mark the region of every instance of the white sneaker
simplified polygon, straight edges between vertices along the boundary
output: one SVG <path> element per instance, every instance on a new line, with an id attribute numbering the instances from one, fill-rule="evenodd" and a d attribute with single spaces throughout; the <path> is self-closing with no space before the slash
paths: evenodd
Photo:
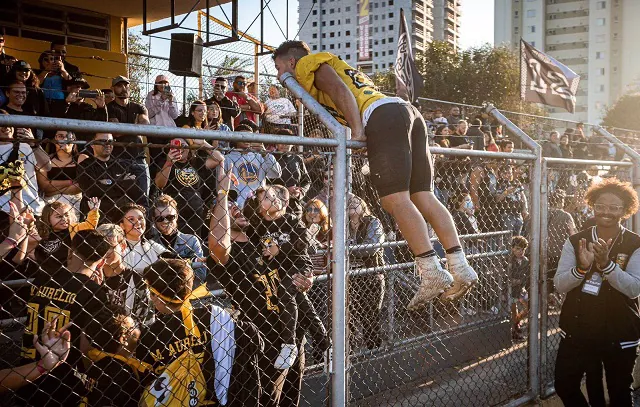
<path id="1" fill-rule="evenodd" d="M 450 287 L 454 280 L 451 274 L 447 270 L 443 269 L 437 256 L 430 257 L 419 257 L 415 258 L 415 268 L 421 278 L 421 283 L 417 292 L 407 307 L 410 311 L 414 311 L 418 310 L 426 304 L 437 297 Z"/>
<path id="2" fill-rule="evenodd" d="M 447 267 L 454 279 L 453 284 L 450 288 L 445 291 L 441 297 L 442 301 L 452 301 L 461 297 L 478 281 L 478 275 L 468 263 L 462 251 L 447 255 Z"/>

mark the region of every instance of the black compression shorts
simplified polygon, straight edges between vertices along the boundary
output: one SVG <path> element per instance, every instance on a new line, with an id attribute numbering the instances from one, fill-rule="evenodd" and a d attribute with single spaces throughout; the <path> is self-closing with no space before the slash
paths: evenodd
<path id="1" fill-rule="evenodd" d="M 428 140 L 427 127 L 421 114 L 412 105 L 399 103 L 386 103 L 375 108 L 370 117 L 365 128 L 368 156 L 372 182 L 381 197 L 408 190 L 411 194 L 418 192 L 433 190 L 433 165 L 428 147 Z"/>

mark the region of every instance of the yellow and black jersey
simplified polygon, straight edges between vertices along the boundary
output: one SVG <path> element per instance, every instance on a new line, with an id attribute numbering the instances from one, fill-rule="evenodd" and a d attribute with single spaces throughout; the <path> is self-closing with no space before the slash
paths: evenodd
<path id="1" fill-rule="evenodd" d="M 22 363 L 26 364 L 40 358 L 33 345 L 33 337 L 42 333 L 45 323 L 57 319 L 57 328 L 71 322 L 70 330 L 72 339 L 72 346 L 66 362 L 48 374 L 19 390 L 17 396 L 20 400 L 18 404 L 30 405 L 65 406 L 77 405 L 77 401 L 85 394 L 85 380 L 79 347 L 81 333 L 85 333 L 88 337 L 100 332 L 103 320 L 112 314 L 105 312 L 107 297 L 104 289 L 85 275 L 70 272 L 63 268 L 52 274 L 41 272 L 37 273 L 34 279 L 27 308 L 28 316 L 22 342 Z"/>
<path id="2" fill-rule="evenodd" d="M 212 275 L 218 280 L 230 297 L 234 308 L 240 311 L 241 317 L 255 324 L 265 338 L 266 344 L 278 347 L 283 343 L 294 343 L 297 312 L 296 302 L 284 285 L 288 278 L 277 265 L 271 265 L 264 261 L 254 242 L 232 242 L 231 247 L 230 259 L 226 265 L 220 266 L 209 256 L 207 263 Z"/>
<path id="3" fill-rule="evenodd" d="M 297 62 L 295 70 L 297 80 L 303 87 L 308 92 L 320 103 L 339 121 L 343 124 L 347 125 L 344 115 L 340 112 L 335 104 L 330 97 L 315 87 L 315 72 L 325 63 L 332 67 L 352 92 L 357 102 L 361 117 L 363 116 L 366 109 L 374 102 L 386 96 L 376 90 L 374 83 L 367 75 L 350 66 L 337 56 L 327 52 L 323 52 L 304 56 Z"/>

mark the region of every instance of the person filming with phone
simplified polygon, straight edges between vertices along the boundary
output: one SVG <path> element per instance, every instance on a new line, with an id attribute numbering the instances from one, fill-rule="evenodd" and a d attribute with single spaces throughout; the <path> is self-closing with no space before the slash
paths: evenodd
<path id="1" fill-rule="evenodd" d="M 53 117 L 106 122 L 108 118 L 105 100 L 103 92 L 99 90 L 90 90 L 90 84 L 79 74 L 73 74 L 71 79 L 63 81 L 66 96 L 65 103 L 60 103 L 52 107 L 51 114 Z M 84 133 L 77 133 L 78 139 L 86 141 L 90 141 L 92 135 Z M 86 102 L 87 99 L 93 102 L 93 104 Z"/>
<path id="2" fill-rule="evenodd" d="M 51 51 L 44 51 L 38 59 L 40 68 L 37 74 L 46 98 L 50 105 L 50 109 L 55 107 L 53 105 L 65 103 L 65 98 L 63 81 L 71 79 L 70 74 L 65 70 L 61 54 Z"/>
<path id="3" fill-rule="evenodd" d="M 145 105 L 148 111 L 149 119 L 152 125 L 171 127 L 176 127 L 175 119 L 180 115 L 167 75 L 158 75 L 155 80 L 155 84 L 153 90 L 148 93 L 145 100 Z"/>

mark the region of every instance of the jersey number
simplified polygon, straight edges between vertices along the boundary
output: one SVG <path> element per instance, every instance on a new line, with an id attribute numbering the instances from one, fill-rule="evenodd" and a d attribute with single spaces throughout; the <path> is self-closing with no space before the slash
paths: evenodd
<path id="1" fill-rule="evenodd" d="M 277 269 L 275 269 L 270 272 L 266 274 L 254 274 L 255 278 L 264 285 L 265 290 L 264 291 L 265 296 L 268 310 L 272 311 L 281 312 L 278 306 L 274 304 L 272 300 L 274 296 L 277 296 L 278 287 L 280 280 Z"/>
<path id="2" fill-rule="evenodd" d="M 25 326 L 25 333 L 36 336 L 40 334 L 39 322 L 40 308 L 40 304 L 36 303 L 27 303 L 27 322 Z M 60 328 L 70 322 L 70 311 L 61 309 L 54 306 L 48 305 L 44 307 L 43 318 L 45 322 L 52 322 L 58 317 L 56 328 Z M 36 355 L 36 350 L 32 347 L 29 348 L 23 347 L 22 352 L 22 356 L 31 359 L 35 359 Z"/>

